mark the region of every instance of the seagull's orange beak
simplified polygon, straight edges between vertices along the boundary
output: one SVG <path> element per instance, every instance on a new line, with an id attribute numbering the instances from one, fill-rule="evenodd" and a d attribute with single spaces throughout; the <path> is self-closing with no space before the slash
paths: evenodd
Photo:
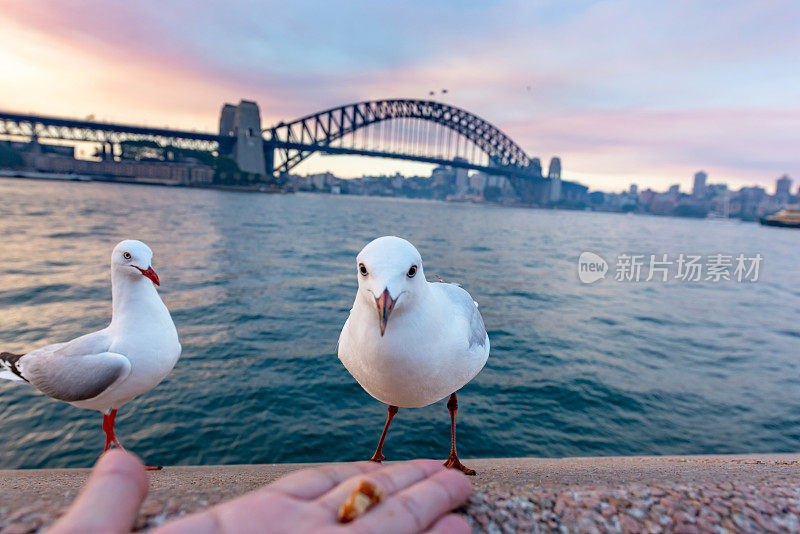
<path id="1" fill-rule="evenodd" d="M 160 286 L 159 278 L 157 274 L 150 265 L 146 270 L 145 270 L 135 266 L 133 267 L 137 268 L 142 274 L 142 275 L 146 277 L 152 281 L 156 286 Z"/>
<path id="2" fill-rule="evenodd" d="M 389 317 L 395 305 L 397 299 L 392 299 L 389 292 L 388 288 L 385 288 L 381 296 L 376 299 L 378 314 L 380 325 L 381 336 L 385 335 L 384 334 Z"/>

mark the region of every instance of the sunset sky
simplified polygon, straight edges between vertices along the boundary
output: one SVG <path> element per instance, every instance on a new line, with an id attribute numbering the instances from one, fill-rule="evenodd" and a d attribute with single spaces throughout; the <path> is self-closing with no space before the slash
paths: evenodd
<path id="1" fill-rule="evenodd" d="M 674 1 L 540 2 L 528 1 L 310 2 L 231 1 L 211 4 L 188 1 L 82 1 L 0 0 L 0 64 L 4 80 L 0 87 L 0 109 L 106 120 L 214 132 L 222 104 L 251 98 L 260 104 L 264 126 L 348 102 L 391 97 L 428 98 L 428 90 L 449 89 L 435 98 L 466 109 L 492 122 L 545 164 L 555 154 L 562 158 L 565 177 L 602 190 L 620 190 L 632 183 L 662 189 L 675 182 L 688 189 L 694 172 L 704 168 L 711 183 L 724 181 L 734 186 L 760 184 L 773 191 L 775 179 L 784 172 L 800 180 L 800 4 L 792 1 Z M 301 173 L 329 169 L 343 177 L 378 172 L 429 172 L 429 167 L 388 160 L 316 156 L 296 170 Z"/>

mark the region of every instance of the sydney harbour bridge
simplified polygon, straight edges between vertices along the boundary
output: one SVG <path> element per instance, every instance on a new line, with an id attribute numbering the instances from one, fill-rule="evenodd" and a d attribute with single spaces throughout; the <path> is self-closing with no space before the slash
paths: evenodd
<path id="1" fill-rule="evenodd" d="M 359 102 L 325 110 L 294 120 L 262 128 L 258 105 L 250 101 L 241 101 L 238 105 L 226 104 L 221 111 L 219 133 L 206 133 L 14 113 L 0 111 L 0 137 L 98 143 L 104 147 L 104 153 L 113 154 L 113 146 L 126 141 L 153 141 L 160 145 L 205 151 L 233 158 L 243 172 L 277 176 L 291 171 L 313 153 L 351 155 L 397 159 L 470 169 L 507 177 L 521 198 L 530 198 L 544 186 L 561 188 L 560 161 L 554 157 L 547 177 L 543 177 L 540 159 L 530 156 L 514 141 L 491 123 L 463 109 L 436 101 L 408 99 L 389 99 Z"/>

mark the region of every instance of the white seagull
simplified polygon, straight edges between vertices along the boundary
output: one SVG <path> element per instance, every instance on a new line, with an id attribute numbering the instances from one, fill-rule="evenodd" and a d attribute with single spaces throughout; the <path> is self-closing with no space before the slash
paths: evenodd
<path id="1" fill-rule="evenodd" d="M 111 256 L 112 318 L 108 327 L 64 343 L 52 344 L 23 355 L 0 352 L 0 378 L 20 382 L 27 382 L 46 395 L 81 408 L 101 411 L 103 415 L 103 429 L 106 435 L 105 453 L 112 444 L 122 448 L 114 433 L 115 417 L 119 408 L 136 397 L 154 388 L 170 373 L 180 356 L 181 348 L 175 326 L 168 310 L 153 285 L 160 285 L 159 278 L 151 266 L 152 252 L 144 243 L 134 240 L 124 240 L 115 247 Z"/>
<path id="2" fill-rule="evenodd" d="M 340 335 L 338 355 L 343 364 L 363 388 L 376 399 L 388 405 L 388 416 L 376 450 L 371 460 L 378 462 L 384 459 L 382 448 L 390 424 L 399 407 L 423 407 L 449 396 L 448 406 L 451 420 L 451 444 L 450 455 L 444 465 L 474 475 L 474 471 L 462 465 L 456 454 L 456 413 L 458 406 L 456 392 L 478 374 L 488 359 L 491 345 L 477 304 L 465 290 L 454 284 L 428 282 L 425 278 L 420 254 L 411 243 L 398 237 L 388 236 L 376 239 L 363 248 L 357 258 L 358 291 L 349 317 Z"/>

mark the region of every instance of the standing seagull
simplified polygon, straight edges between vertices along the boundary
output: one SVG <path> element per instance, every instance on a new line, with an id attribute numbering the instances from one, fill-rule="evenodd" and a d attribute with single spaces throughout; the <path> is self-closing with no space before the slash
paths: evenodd
<path id="1" fill-rule="evenodd" d="M 117 411 L 121 406 L 158 385 L 172 370 L 180 355 L 181 349 L 176 330 L 169 312 L 153 285 L 160 285 L 159 278 L 151 266 L 152 252 L 143 242 L 125 239 L 116 246 L 111 254 L 112 320 L 108 327 L 66 342 L 47 346 L 23 355 L 0 353 L 0 378 L 29 383 L 46 395 L 81 408 L 101 411 L 103 415 L 103 429 L 106 435 L 105 453 L 112 444 L 122 448 L 114 433 L 114 425 Z"/>
<path id="2" fill-rule="evenodd" d="M 462 465 L 456 454 L 456 412 L 458 407 L 456 392 L 478 374 L 488 359 L 490 344 L 477 304 L 466 291 L 456 285 L 447 283 L 429 283 L 425 278 L 420 254 L 412 244 L 398 237 L 386 236 L 372 241 L 358 254 L 358 291 L 349 317 L 340 335 L 338 355 L 345 367 L 368 393 L 388 406 L 388 416 L 376 450 L 371 460 L 378 462 L 384 459 L 382 448 L 390 424 L 399 407 L 423 407 L 449 396 L 448 406 L 451 422 L 451 453 L 444 465 L 474 476 L 474 471 Z"/>

